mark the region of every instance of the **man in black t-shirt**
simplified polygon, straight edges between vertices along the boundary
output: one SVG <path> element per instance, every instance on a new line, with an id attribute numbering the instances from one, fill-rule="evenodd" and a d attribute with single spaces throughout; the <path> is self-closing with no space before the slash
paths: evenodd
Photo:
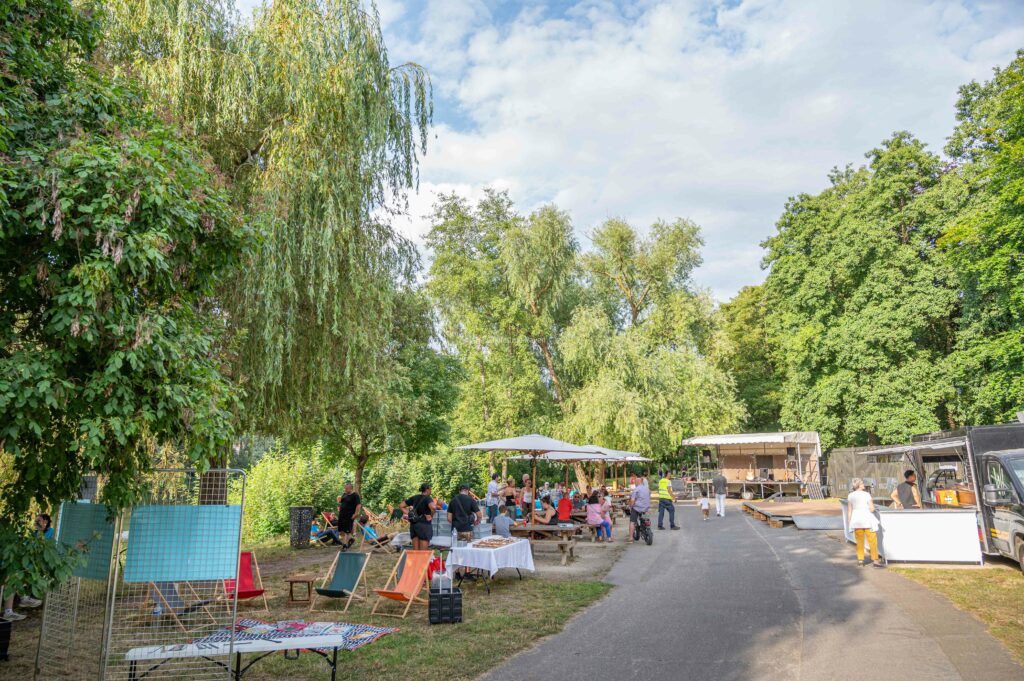
<path id="1" fill-rule="evenodd" d="M 432 536 L 432 522 L 435 505 L 431 495 L 432 487 L 429 483 L 425 483 L 420 486 L 420 494 L 412 496 L 400 504 L 404 518 L 410 522 L 410 533 L 414 550 L 428 550 Z"/>
<path id="2" fill-rule="evenodd" d="M 361 509 L 361 499 L 358 493 L 354 491 L 352 483 L 346 483 L 343 496 L 340 497 L 339 502 L 337 519 L 338 521 L 338 530 L 342 536 L 341 540 L 343 545 L 343 549 L 349 549 L 355 541 L 353 535 L 354 518 L 358 516 Z"/>
<path id="3" fill-rule="evenodd" d="M 482 520 L 482 513 L 477 502 L 469 495 L 470 487 L 467 483 L 459 487 L 459 492 L 448 503 L 448 518 L 458 535 L 458 539 L 465 541 L 473 541 L 473 526 Z"/>

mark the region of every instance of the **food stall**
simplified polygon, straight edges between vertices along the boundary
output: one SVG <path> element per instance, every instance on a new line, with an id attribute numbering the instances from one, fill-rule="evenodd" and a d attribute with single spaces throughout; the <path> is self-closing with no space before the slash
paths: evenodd
<path id="1" fill-rule="evenodd" d="M 988 470 L 1003 457 L 1024 446 L 1024 424 L 1005 424 L 996 426 L 982 426 L 915 436 L 909 444 L 876 447 L 860 452 L 865 463 L 893 464 L 916 472 L 923 508 L 898 510 L 889 506 L 889 499 L 876 497 L 876 513 L 879 520 L 879 548 L 886 561 L 982 563 L 984 554 L 1002 554 L 1017 558 L 997 543 L 1001 533 L 995 528 L 993 507 L 1002 508 L 997 502 L 979 504 L 983 491 L 992 494 Z M 842 500 L 847 540 L 854 541 L 846 519 L 846 501 Z"/>

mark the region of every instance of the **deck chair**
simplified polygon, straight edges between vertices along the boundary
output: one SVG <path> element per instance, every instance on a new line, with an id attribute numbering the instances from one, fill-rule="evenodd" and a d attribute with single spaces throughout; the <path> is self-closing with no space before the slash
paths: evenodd
<path id="1" fill-rule="evenodd" d="M 262 580 L 258 564 L 254 552 L 244 551 L 240 553 L 237 590 L 237 600 L 241 601 L 262 598 L 264 603 L 264 609 L 269 612 L 269 608 L 265 594 L 265 590 L 262 585 Z M 234 594 L 236 587 L 235 579 L 228 579 L 223 581 L 225 599 L 230 600 Z"/>
<path id="2" fill-rule="evenodd" d="M 433 551 L 421 551 L 412 550 L 404 552 L 396 563 L 383 589 L 374 589 L 378 598 L 371 611 L 371 615 L 376 614 L 379 607 L 385 599 L 407 604 L 401 613 L 378 613 L 385 616 L 405 618 L 413 603 L 426 605 L 428 601 L 419 595 L 426 584 L 428 567 L 433 555 Z M 399 576 L 399 565 L 404 565 Z"/>
<path id="3" fill-rule="evenodd" d="M 339 611 L 346 613 L 353 599 L 364 601 L 368 599 L 368 590 L 365 571 L 369 558 L 369 553 L 351 552 L 343 552 L 339 551 L 331 565 L 320 587 L 315 588 L 315 594 L 310 605 L 310 612 L 327 612 L 327 610 L 316 610 L 315 606 L 318 598 L 345 599 L 345 607 Z M 364 595 L 360 596 L 356 592 L 361 581 Z"/>
<path id="4" fill-rule="evenodd" d="M 337 531 L 336 514 L 327 511 L 321 513 L 324 523 L 323 531 L 332 529 Z M 336 546 L 330 536 L 317 537 L 317 534 L 311 534 L 310 541 L 312 545 L 317 547 Z"/>
<path id="5" fill-rule="evenodd" d="M 356 522 L 355 526 L 360 535 L 360 539 L 358 550 L 362 551 L 365 544 L 369 544 L 369 551 L 382 551 L 386 553 L 394 553 L 398 551 L 397 547 L 393 546 L 391 542 L 395 535 L 389 534 L 380 535 L 374 527 Z"/>
<path id="6" fill-rule="evenodd" d="M 187 602 L 180 594 L 178 588 L 179 583 L 166 581 L 149 583 L 149 594 L 158 607 L 154 612 L 157 618 L 166 616 L 170 618 L 187 635 L 208 624 L 204 622 L 200 624 L 189 622 L 193 625 L 188 627 L 182 619 L 189 620 L 191 615 L 200 611 L 204 612 L 213 625 L 217 625 L 218 621 L 209 610 L 208 605 L 216 603 L 217 599 L 201 599 L 188 582 L 182 582 L 187 588 L 194 600 Z"/>

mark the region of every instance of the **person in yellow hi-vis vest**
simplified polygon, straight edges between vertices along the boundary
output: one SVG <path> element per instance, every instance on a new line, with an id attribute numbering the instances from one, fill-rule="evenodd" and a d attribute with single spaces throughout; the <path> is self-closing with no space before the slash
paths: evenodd
<path id="1" fill-rule="evenodd" d="M 667 471 L 661 471 L 660 476 L 657 495 L 659 500 L 658 521 L 658 530 L 665 530 L 663 520 L 666 511 L 669 516 L 669 522 L 671 530 L 676 530 L 680 529 L 675 522 L 674 495 L 668 475 Z"/>

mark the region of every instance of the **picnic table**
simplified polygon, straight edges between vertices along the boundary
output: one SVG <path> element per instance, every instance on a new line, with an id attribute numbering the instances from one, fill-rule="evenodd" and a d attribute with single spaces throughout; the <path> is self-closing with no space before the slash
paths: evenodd
<path id="1" fill-rule="evenodd" d="M 580 527 L 574 524 L 544 525 L 525 524 L 512 526 L 509 531 L 516 536 L 524 536 L 530 539 L 531 546 L 540 543 L 553 543 L 557 545 L 562 555 L 561 564 L 566 565 L 570 557 L 575 558 L 574 551 L 576 543 L 575 535 Z"/>

